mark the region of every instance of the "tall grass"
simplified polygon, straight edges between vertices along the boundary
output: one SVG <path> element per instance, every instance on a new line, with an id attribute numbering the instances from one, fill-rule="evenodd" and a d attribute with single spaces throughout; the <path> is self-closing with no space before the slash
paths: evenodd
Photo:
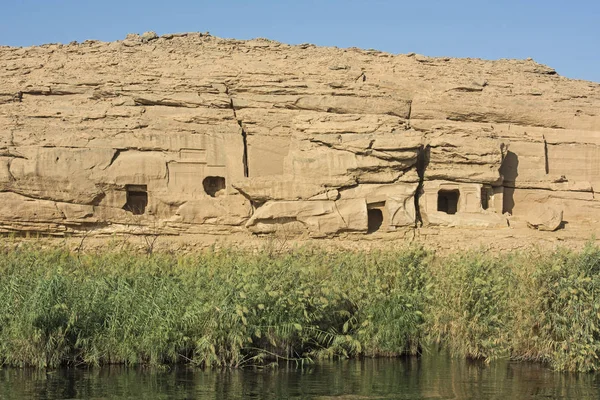
<path id="1" fill-rule="evenodd" d="M 424 346 L 435 343 L 459 356 L 491 360 L 508 357 L 546 362 L 557 370 L 596 370 L 600 365 L 600 249 L 591 245 L 579 252 L 560 250 L 553 253 L 534 252 L 497 256 L 474 251 L 440 258 L 418 247 L 376 252 L 333 252 L 304 248 L 277 255 L 267 252 L 220 250 L 182 256 L 163 254 L 144 256 L 127 251 L 80 255 L 60 249 L 44 250 L 31 246 L 0 253 L 0 363 L 17 366 L 101 365 L 111 363 L 156 365 L 183 363 L 206 367 L 237 367 L 280 360 L 309 363 L 320 358 L 418 354 Z"/>
<path id="2" fill-rule="evenodd" d="M 128 252 L 78 256 L 59 249 L 49 251 L 26 247 L 0 255 L 0 360 L 5 364 L 22 366 L 55 367 L 62 364 L 70 365 L 116 363 L 156 365 L 166 363 L 185 362 L 201 366 L 239 366 L 274 359 L 288 359 L 307 362 L 316 358 L 381 353 L 397 354 L 418 349 L 421 340 L 424 299 L 424 261 L 427 255 L 420 250 L 408 250 L 396 256 L 382 253 L 326 253 L 321 251 L 301 250 L 275 257 L 266 252 L 255 254 L 231 251 L 208 252 L 192 256 L 179 257 L 166 255 L 140 256 Z"/>
<path id="3" fill-rule="evenodd" d="M 430 303 L 428 330 L 434 340 L 447 346 L 453 353 L 472 358 L 482 358 L 488 361 L 510 355 L 510 337 L 514 321 L 513 311 L 510 300 L 519 294 L 515 292 L 516 286 L 514 272 L 506 258 L 493 258 L 481 252 L 469 252 L 461 254 L 457 254 L 440 261 L 432 271 L 435 284 L 432 289 L 434 301 Z"/>
<path id="4" fill-rule="evenodd" d="M 545 362 L 557 370 L 578 371 L 594 371 L 600 369 L 600 247 L 590 244 L 578 252 L 562 249 L 553 252 L 533 251 L 509 254 L 497 257 L 480 252 L 465 253 L 438 260 L 432 267 L 433 281 L 433 301 L 429 303 L 427 332 L 430 338 L 459 355 L 491 361 L 498 358 L 507 358 Z"/>

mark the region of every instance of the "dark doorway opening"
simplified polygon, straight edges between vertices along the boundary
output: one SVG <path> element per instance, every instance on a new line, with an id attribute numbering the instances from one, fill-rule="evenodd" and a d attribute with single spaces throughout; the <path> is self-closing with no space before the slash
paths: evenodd
<path id="1" fill-rule="evenodd" d="M 371 233 L 376 232 L 380 229 L 383 222 L 383 210 L 385 207 L 385 201 L 371 204 L 367 204 L 367 233 Z"/>
<path id="2" fill-rule="evenodd" d="M 216 176 L 207 176 L 203 181 L 203 186 L 205 193 L 212 197 L 216 197 L 217 192 L 224 190 L 226 186 L 226 182 L 224 177 Z"/>
<path id="3" fill-rule="evenodd" d="M 123 209 L 130 212 L 135 215 L 140 215 L 144 214 L 148 202 L 147 185 L 126 185 L 126 203 Z"/>
<path id="4" fill-rule="evenodd" d="M 368 214 L 368 229 L 367 233 L 372 233 L 377 231 L 380 229 L 383 222 L 383 215 L 382 210 L 378 209 L 369 209 L 367 210 Z"/>
<path id="5" fill-rule="evenodd" d="M 442 190 L 438 191 L 437 210 L 449 214 L 454 214 L 457 212 L 460 193 L 458 189 L 453 190 Z"/>

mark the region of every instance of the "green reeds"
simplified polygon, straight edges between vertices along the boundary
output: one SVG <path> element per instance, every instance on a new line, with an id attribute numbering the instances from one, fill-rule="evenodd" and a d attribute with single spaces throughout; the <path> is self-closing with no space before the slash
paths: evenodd
<path id="1" fill-rule="evenodd" d="M 471 252 L 440 259 L 432 265 L 433 287 L 433 299 L 427 313 L 427 334 L 436 342 L 458 355 L 490 361 L 499 358 L 545 362 L 558 371 L 594 371 L 600 369 L 600 249 L 590 243 L 583 250 L 576 252 L 564 249 L 548 252 L 533 250 L 523 253 L 514 253 L 496 257 L 482 252 Z"/>
<path id="2" fill-rule="evenodd" d="M 591 245 L 579 252 L 560 250 L 551 254 L 532 252 L 497 257 L 476 251 L 439 258 L 419 247 L 375 252 L 333 252 L 304 248 L 277 255 L 267 252 L 220 250 L 182 256 L 159 254 L 145 256 L 127 252 L 80 255 L 59 249 L 43 250 L 32 246 L 0 253 L 0 362 L 6 365 L 48 367 L 63 365 L 99 365 L 111 363 L 158 365 L 182 363 L 205 367 L 238 367 L 284 360 L 303 363 L 327 357 L 388 356 L 419 353 L 421 348 L 435 342 L 459 356 L 484 359 L 509 358 L 543 361 L 560 370 L 596 370 L 600 365 L 600 249 Z"/>

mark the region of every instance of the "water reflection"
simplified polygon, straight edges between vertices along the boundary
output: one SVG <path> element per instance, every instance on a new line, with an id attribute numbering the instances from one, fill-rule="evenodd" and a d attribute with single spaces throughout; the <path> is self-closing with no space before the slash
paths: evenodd
<path id="1" fill-rule="evenodd" d="M 302 369 L 283 364 L 277 368 L 264 370 L 205 371 L 181 367 L 166 371 L 113 367 L 90 369 L 65 369 L 49 372 L 9 369 L 0 370 L 0 399 L 36 398 L 41 399 L 168 399 L 278 399 L 282 398 L 347 399 L 595 399 L 600 396 L 598 377 L 591 374 L 558 374 L 535 364 L 504 362 L 490 366 L 453 359 L 442 354 L 431 354 L 420 358 L 364 360 L 329 362 Z"/>

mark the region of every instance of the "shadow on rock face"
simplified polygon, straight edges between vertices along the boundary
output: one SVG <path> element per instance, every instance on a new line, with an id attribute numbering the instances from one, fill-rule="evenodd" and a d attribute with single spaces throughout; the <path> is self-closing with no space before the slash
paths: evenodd
<path id="1" fill-rule="evenodd" d="M 515 152 L 508 151 L 503 160 L 500 170 L 500 172 L 504 178 L 503 212 L 512 214 L 515 203 L 514 202 L 514 186 L 518 176 L 519 157 Z"/>

